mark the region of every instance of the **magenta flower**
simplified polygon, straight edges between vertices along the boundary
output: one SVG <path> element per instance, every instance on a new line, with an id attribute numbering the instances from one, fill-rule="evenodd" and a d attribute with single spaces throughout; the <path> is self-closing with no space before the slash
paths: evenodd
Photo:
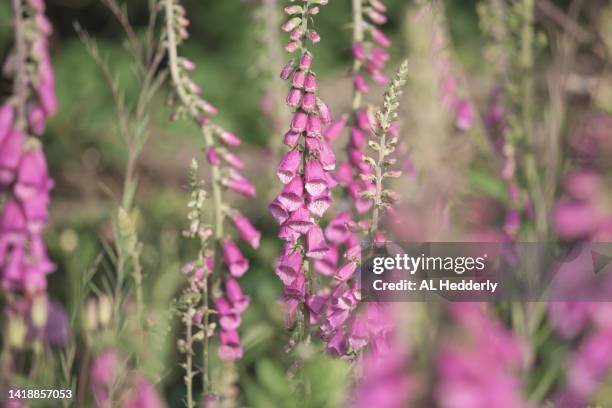
<path id="1" fill-rule="evenodd" d="M 304 172 L 305 185 L 305 189 L 312 195 L 318 195 L 324 192 L 327 188 L 327 183 L 323 167 L 320 161 L 313 158 L 311 158 L 306 164 Z"/>
<path id="2" fill-rule="evenodd" d="M 242 358 L 243 354 L 243 350 L 240 344 L 240 339 L 237 331 L 234 330 L 230 331 L 221 331 L 220 336 L 220 340 L 221 344 L 218 351 L 219 358 L 222 360 L 229 361 L 238 359 Z"/>
<path id="3" fill-rule="evenodd" d="M 228 131 L 224 130 L 223 131 L 218 133 L 217 136 L 218 136 L 220 141 L 224 144 L 231 147 L 235 147 L 240 146 L 241 142 L 241 140 L 234 134 Z"/>
<path id="4" fill-rule="evenodd" d="M 248 296 L 244 295 L 238 283 L 235 279 L 231 278 L 227 280 L 225 288 L 227 295 L 231 303 L 233 308 L 239 313 L 241 313 L 247 309 L 250 299 Z"/>
<path id="5" fill-rule="evenodd" d="M 134 379 L 134 386 L 133 394 L 122 406 L 122 408 L 162 408 L 166 407 L 165 403 L 161 400 L 154 387 L 149 381 L 142 377 L 138 376 Z"/>
<path id="6" fill-rule="evenodd" d="M 321 228 L 316 225 L 309 229 L 306 235 L 306 239 L 307 249 L 306 255 L 310 258 L 315 259 L 322 259 L 328 250 L 328 246 L 327 245 Z"/>
<path id="7" fill-rule="evenodd" d="M 244 240 L 252 247 L 256 250 L 259 246 L 261 237 L 261 233 L 255 229 L 249 220 L 243 215 L 238 212 L 235 212 L 232 217 L 233 222 L 241 237 Z"/>
<path id="8" fill-rule="evenodd" d="M 218 297 L 215 301 L 215 307 L 219 316 L 219 324 L 222 330 L 236 330 L 240 326 L 241 320 L 240 314 L 238 310 L 233 308 L 231 304 L 223 297 Z"/>
<path id="9" fill-rule="evenodd" d="M 292 131 L 287 131 L 289 132 L 286 132 L 283 138 L 283 143 L 288 146 L 292 148 L 294 148 L 297 144 L 300 138 L 301 133 L 297 133 Z"/>
<path id="10" fill-rule="evenodd" d="M 314 266 L 317 271 L 323 275 L 328 276 L 333 275 L 336 269 L 339 257 L 339 253 L 338 249 L 334 246 L 330 246 L 328 250 L 323 257 L 323 258 L 316 260 Z"/>
<path id="11" fill-rule="evenodd" d="M 285 285 L 290 285 L 301 272 L 301 268 L 303 260 L 303 256 L 299 251 L 295 251 L 281 256 L 279 265 L 276 269 L 276 273 L 277 275 Z"/>
<path id="12" fill-rule="evenodd" d="M 277 198 L 277 201 L 286 208 L 287 211 L 292 212 L 298 209 L 303 206 L 304 187 L 303 180 L 299 177 L 294 177 L 290 182 L 286 184 L 281 193 Z"/>
<path id="13" fill-rule="evenodd" d="M 308 92 L 304 94 L 304 95 L 301 102 L 301 107 L 304 111 L 309 113 L 314 112 L 317 106 L 316 103 L 316 98 L 314 94 L 309 92 Z M 293 107 L 297 107 L 298 105 L 297 104 Z M 290 106 L 292 105 L 287 104 Z"/>
<path id="14" fill-rule="evenodd" d="M 331 205 L 332 201 L 331 196 L 328 190 L 325 190 L 322 194 L 317 196 L 313 196 L 309 194 L 307 196 L 308 203 L 307 207 L 310 212 L 318 217 L 322 217 L 323 215 Z"/>
<path id="15" fill-rule="evenodd" d="M 321 217 L 331 205 L 330 185 L 336 184 L 333 177 L 329 172 L 335 168 L 335 156 L 322 135 L 325 126 L 332 123 L 331 113 L 328 106 L 317 97 L 318 83 L 313 68 L 313 57 L 307 48 L 307 42 L 316 43 L 321 39 L 317 33 L 307 28 L 307 23 L 325 2 L 319 2 L 315 5 L 310 3 L 297 6 L 289 6 L 286 10 L 291 16 L 283 27 L 291 31 L 290 40 L 286 47 L 288 52 L 302 51 L 297 64 L 295 60 L 290 61 L 281 71 L 281 78 L 290 82 L 291 89 L 287 98 L 287 103 L 294 111 L 289 130 L 283 137 L 283 142 L 292 149 L 282 160 L 278 168 L 278 175 L 284 185 L 281 192 L 269 206 L 272 215 L 280 223 L 279 238 L 286 242 L 281 253 L 276 273 L 284 284 L 283 299 L 288 322 L 293 322 L 297 313 L 301 313 L 305 308 L 301 307 L 312 294 L 306 292 L 310 286 L 306 284 L 304 265 L 304 255 L 316 259 L 323 258 L 328 249 L 323 232 L 318 224 L 317 217 Z M 304 90 L 299 99 L 295 90 Z M 310 322 L 317 321 L 311 317 Z"/>
<path id="16" fill-rule="evenodd" d="M 307 123 L 307 114 L 301 111 L 297 111 L 299 112 L 296 112 L 291 123 L 291 130 L 296 133 L 300 133 L 304 131 L 306 129 Z"/>
<path id="17" fill-rule="evenodd" d="M 226 238 L 223 242 L 223 250 L 224 258 L 226 265 L 227 265 L 231 275 L 234 277 L 241 277 L 248 269 L 249 265 L 248 260 L 246 260 L 234 242 L 230 238 Z"/>
<path id="18" fill-rule="evenodd" d="M 3 141 L 1 141 L 0 148 L 0 187 L 4 188 L 13 182 L 22 151 L 23 139 L 24 141 L 23 134 L 19 129 L 11 129 L 6 134 Z"/>
<path id="19" fill-rule="evenodd" d="M 91 385 L 93 393 L 98 405 L 105 405 L 108 400 L 108 393 L 121 369 L 121 366 L 118 355 L 113 349 L 102 352 L 95 360 L 91 368 Z"/>
<path id="20" fill-rule="evenodd" d="M 286 101 L 287 105 L 291 107 L 297 107 L 301 104 L 302 100 L 302 92 L 301 90 L 296 88 L 292 88 L 289 92 L 287 96 Z"/>
<path id="21" fill-rule="evenodd" d="M 289 183 L 295 176 L 299 170 L 301 166 L 301 153 L 297 150 L 291 150 L 284 156 L 279 165 L 277 173 L 279 178 L 283 184 Z"/>
<path id="22" fill-rule="evenodd" d="M 304 205 L 291 214 L 289 218 L 286 223 L 287 226 L 299 234 L 305 234 L 313 227 L 314 223 L 311 218 L 309 210 Z"/>

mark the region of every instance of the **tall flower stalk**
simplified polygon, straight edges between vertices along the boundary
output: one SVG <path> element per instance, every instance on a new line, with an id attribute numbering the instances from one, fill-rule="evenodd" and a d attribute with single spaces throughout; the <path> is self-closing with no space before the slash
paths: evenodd
<path id="1" fill-rule="evenodd" d="M 350 137 L 347 146 L 347 153 L 348 161 L 340 164 L 337 173 L 338 182 L 346 188 L 346 192 L 354 204 L 355 211 L 359 214 L 364 214 L 372 207 L 372 201 L 362 192 L 374 190 L 373 183 L 361 176 L 366 175 L 369 169 L 362 159 L 366 143 L 366 137 L 374 121 L 372 108 L 364 105 L 364 97 L 370 90 L 368 83 L 368 78 L 381 85 L 387 85 L 388 79 L 383 72 L 386 63 L 390 57 L 387 51 L 391 44 L 390 40 L 378 27 L 387 21 L 385 14 L 386 7 L 381 0 L 352 0 L 352 48 L 353 64 L 352 68 L 353 84 L 353 92 L 351 112 L 348 122 L 350 129 Z M 326 130 L 325 135 L 329 140 L 333 140 L 339 136 L 347 122 L 345 118 L 341 118 Z"/>
<path id="2" fill-rule="evenodd" d="M 408 71 L 408 62 L 404 61 L 395 75 L 384 97 L 383 107 L 375 114 L 375 124 L 371 128 L 368 144 L 375 157 L 363 155 L 362 160 L 371 169 L 363 177 L 374 185 L 374 190 L 361 193 L 374 203 L 369 215 L 358 223 L 352 222 L 348 213 L 341 214 L 329 224 L 326 232 L 332 241 L 346 244 L 345 239 L 353 234 L 360 233 L 366 237 L 367 241 L 376 245 L 385 243 L 385 239 L 381 226 L 381 219 L 385 211 L 390 210 L 397 197 L 388 184 L 388 179 L 400 177 L 401 172 L 390 167 L 397 161 L 392 157 L 399 139 L 394 126 L 397 116 L 399 101 Z M 366 345 L 372 344 L 374 351 L 385 349 L 386 338 L 392 328 L 393 323 L 384 305 L 372 303 L 358 310 L 361 298 L 359 282 L 350 283 L 363 255 L 364 248 L 358 242 L 346 247 L 344 258 L 348 261 L 333 273 L 337 284 L 326 299 L 327 305 L 324 309 L 321 333 L 327 344 L 327 350 L 334 355 L 356 357 Z"/>
<path id="3" fill-rule="evenodd" d="M 39 136 L 43 134 L 47 118 L 56 112 L 57 106 L 53 71 L 48 49 L 48 37 L 53 30 L 45 15 L 45 3 L 41 1 L 12 0 L 15 46 L 7 70 L 13 81 L 13 94 L 0 108 L 0 202 L 2 206 L 0 221 L 0 293 L 6 296 L 7 304 L 22 305 L 7 314 L 6 326 L 2 331 L 8 334 L 4 341 L 0 365 L 3 380 L 12 371 L 11 350 L 19 350 L 26 346 L 27 320 L 31 319 L 37 329 L 44 328 L 47 322 L 48 308 L 45 292 L 47 284 L 46 275 L 53 271 L 55 267 L 48 258 L 43 238 L 43 230 L 48 218 L 49 192 L 54 182 L 49 178 L 47 164 Z"/>
<path id="4" fill-rule="evenodd" d="M 211 301 L 214 303 L 220 329 L 220 346 L 217 354 L 223 360 L 229 361 L 241 358 L 243 353 L 237 329 L 240 324 L 240 315 L 248 306 L 249 298 L 243 294 L 236 280 L 248 270 L 249 264 L 235 243 L 224 231 L 225 220 L 231 220 L 242 239 L 255 249 L 259 246 L 260 234 L 245 216 L 224 203 L 223 191 L 228 189 L 248 197 L 255 196 L 255 187 L 238 171 L 244 169 L 244 164 L 230 149 L 241 144 L 239 138 L 212 121 L 209 117 L 218 112 L 216 108 L 200 96 L 202 89 L 190 78 L 189 71 L 195 69 L 195 63 L 179 55 L 178 47 L 189 35 L 187 29 L 189 22 L 184 9 L 177 0 L 163 0 L 161 4 L 165 11 L 166 28 L 163 35 L 163 40 L 166 46 L 173 93 L 178 101 L 173 118 L 189 118 L 198 125 L 202 133 L 207 160 L 211 170 L 212 209 L 213 213 L 211 226 L 206 227 L 202 224 L 201 205 L 204 195 L 202 188 L 192 178 L 192 186 L 198 187 L 191 192 L 198 196 L 189 203 L 192 207 L 190 233 L 201 241 L 198 258 L 186 266 L 187 272 L 201 280 L 198 286 L 201 291 L 201 307 L 194 317 L 203 343 L 202 362 L 202 378 L 203 396 L 207 397 L 211 391 L 209 375 L 209 340 L 211 332 Z M 191 391 L 191 376 L 186 375 L 187 388 Z M 189 350 L 187 372 L 192 370 Z M 211 249 L 208 248 L 208 236 L 212 237 Z M 192 164 L 192 176 L 195 171 Z M 223 263 L 226 269 L 220 268 Z"/>
<path id="5" fill-rule="evenodd" d="M 327 0 L 309 0 L 285 7 L 285 11 L 291 18 L 281 26 L 283 30 L 290 33 L 290 39 L 285 48 L 289 53 L 298 53 L 298 57 L 289 61 L 281 71 L 281 79 L 290 81 L 291 87 L 286 99 L 287 104 L 294 110 L 289 129 L 282 140 L 290 149 L 279 163 L 278 176 L 284 186 L 281 192 L 268 207 L 281 226 L 279 237 L 285 242 L 280 257 L 276 273 L 284 284 L 283 299 L 287 310 L 288 324 L 294 328 L 290 343 L 290 348 L 298 342 L 310 340 L 311 311 L 308 305 L 314 293 L 311 267 L 309 261 L 323 258 L 329 249 L 318 220 L 331 205 L 330 187 L 333 182 L 331 172 L 335 167 L 335 156 L 330 146 L 322 136 L 322 127 L 330 123 L 331 119 L 329 108 L 317 95 L 318 88 L 317 77 L 312 68 L 313 57 L 307 47 L 320 41 L 319 34 L 307 26 L 313 15 L 319 14 L 319 5 L 327 5 Z"/>

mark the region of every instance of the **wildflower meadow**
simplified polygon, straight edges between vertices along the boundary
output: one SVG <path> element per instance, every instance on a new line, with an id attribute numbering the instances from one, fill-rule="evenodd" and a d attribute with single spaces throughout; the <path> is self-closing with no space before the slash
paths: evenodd
<path id="1" fill-rule="evenodd" d="M 157 408 L 171 407 L 530 408 L 612 408 L 612 2 L 604 0 L 2 0 L 0 10 L 0 407 Z"/>

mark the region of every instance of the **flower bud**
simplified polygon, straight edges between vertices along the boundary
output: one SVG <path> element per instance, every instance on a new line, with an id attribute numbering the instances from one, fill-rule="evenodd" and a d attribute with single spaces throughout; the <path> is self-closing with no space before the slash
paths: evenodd
<path id="1" fill-rule="evenodd" d="M 352 46 L 352 50 L 353 58 L 354 58 L 360 61 L 364 61 L 366 59 L 366 55 L 365 51 L 361 42 L 354 42 Z"/>
<path id="2" fill-rule="evenodd" d="M 311 29 L 308 33 L 308 37 L 312 43 L 316 44 L 316 43 L 320 42 L 320 36 L 316 31 L 312 30 Z"/>
<path id="3" fill-rule="evenodd" d="M 294 108 L 299 106 L 302 99 L 302 94 L 301 90 L 296 88 L 292 88 L 289 92 L 286 98 L 286 102 L 288 106 Z"/>
<path id="4" fill-rule="evenodd" d="M 107 295 L 102 294 L 99 298 L 98 305 L 98 318 L 101 326 L 103 327 L 108 326 L 111 320 L 112 314 L 112 302 L 111 298 Z"/>
<path id="5" fill-rule="evenodd" d="M 228 131 L 223 130 L 222 132 L 218 133 L 218 136 L 221 142 L 226 145 L 232 147 L 236 147 L 240 145 L 241 144 L 241 140 L 234 134 Z"/>
<path id="6" fill-rule="evenodd" d="M 312 56 L 308 53 L 304 53 L 301 57 L 299 63 L 299 68 L 303 70 L 307 70 L 310 69 L 312 62 Z"/>
<path id="7" fill-rule="evenodd" d="M 299 27 L 295 29 L 290 33 L 290 39 L 297 42 L 298 41 L 302 38 L 303 34 L 303 30 Z"/>
<path id="8" fill-rule="evenodd" d="M 206 154 L 207 161 L 208 161 L 210 165 L 215 166 L 219 165 L 220 161 L 217 151 L 214 147 L 211 147 L 207 149 Z"/>
<path id="9" fill-rule="evenodd" d="M 328 125 L 331 123 L 332 119 L 331 112 L 328 105 L 321 100 L 318 100 L 317 102 L 319 110 L 319 114 L 323 123 L 323 124 Z"/>
<path id="10" fill-rule="evenodd" d="M 285 6 L 284 10 L 286 14 L 291 15 L 295 14 L 302 13 L 303 9 L 301 6 L 297 5 L 296 5 Z"/>
<path id="11" fill-rule="evenodd" d="M 37 328 L 42 328 L 46 325 L 47 321 L 48 313 L 48 302 L 45 296 L 37 296 L 33 299 L 31 313 L 31 317 L 33 325 Z"/>
<path id="12" fill-rule="evenodd" d="M 291 123 L 291 130 L 294 132 L 299 133 L 303 132 L 306 128 L 307 116 L 304 112 L 300 111 L 299 111 L 295 113 Z"/>
<path id="13" fill-rule="evenodd" d="M 366 93 L 370 90 L 369 89 L 368 85 L 364 78 L 361 74 L 356 74 L 353 81 L 354 82 L 354 86 L 356 90 L 362 93 Z"/>
<path id="14" fill-rule="evenodd" d="M 292 148 L 296 146 L 299 140 L 301 134 L 291 131 L 287 131 L 289 132 L 286 132 L 283 138 L 283 143 L 288 146 Z"/>
<path id="15" fill-rule="evenodd" d="M 306 77 L 303 84 L 304 88 L 307 92 L 312 92 L 316 91 L 317 87 L 317 83 L 316 76 L 313 74 L 309 73 Z"/>
<path id="16" fill-rule="evenodd" d="M 24 344 L 27 331 L 27 327 L 26 324 L 22 318 L 18 316 L 10 316 L 8 323 L 8 342 L 10 346 L 16 349 L 21 349 Z"/>
<path id="17" fill-rule="evenodd" d="M 292 80 L 292 86 L 295 88 L 300 89 L 304 88 L 305 81 L 306 79 L 306 75 L 304 71 L 298 71 L 294 73 Z"/>
<path id="18" fill-rule="evenodd" d="M 282 30 L 286 32 L 289 32 L 299 26 L 302 20 L 300 17 L 294 17 L 289 20 L 281 26 Z"/>
<path id="19" fill-rule="evenodd" d="M 231 239 L 227 238 L 223 241 L 223 253 L 225 262 L 228 267 L 231 275 L 235 277 L 239 277 L 243 275 L 247 270 L 249 266 L 248 260 L 246 260 L 237 246 Z"/>
<path id="20" fill-rule="evenodd" d="M 316 104 L 316 98 L 314 94 L 309 92 L 305 94 L 304 95 L 301 102 L 301 106 L 303 110 L 309 113 L 313 112 L 315 110 Z"/>
<path id="21" fill-rule="evenodd" d="M 299 170 L 301 163 L 301 153 L 297 150 L 292 150 L 286 154 L 281 161 L 278 168 L 277 174 L 282 183 L 285 184 L 289 183 L 296 175 Z"/>
<path id="22" fill-rule="evenodd" d="M 289 41 L 285 46 L 285 50 L 290 53 L 291 53 L 295 52 L 298 48 L 299 47 L 299 43 L 296 41 Z"/>
<path id="23" fill-rule="evenodd" d="M 287 80 L 291 75 L 294 69 L 294 60 L 291 60 L 285 65 L 281 71 L 280 76 L 281 80 Z"/>
<path id="24" fill-rule="evenodd" d="M 315 114 L 310 114 L 307 119 L 306 132 L 307 136 L 311 137 L 315 137 L 320 135 L 321 133 L 321 122 L 319 116 Z"/>
<path id="25" fill-rule="evenodd" d="M 304 172 L 304 177 L 306 181 L 305 186 L 306 189 L 311 195 L 316 196 L 321 194 L 327 188 L 327 184 L 323 168 L 321 164 L 317 159 L 311 158 L 306 164 Z"/>

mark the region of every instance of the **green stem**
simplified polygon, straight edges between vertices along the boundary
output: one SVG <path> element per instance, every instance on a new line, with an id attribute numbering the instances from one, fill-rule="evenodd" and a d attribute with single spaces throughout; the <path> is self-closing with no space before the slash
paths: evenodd
<path id="1" fill-rule="evenodd" d="M 186 330 L 186 374 L 185 379 L 187 391 L 187 404 L 188 408 L 194 408 L 193 392 L 193 388 L 192 379 L 193 379 L 192 358 L 193 351 L 192 350 L 192 319 L 189 315 L 189 313 L 185 316 Z M 191 305 L 188 310 L 192 310 Z"/>
<path id="2" fill-rule="evenodd" d="M 182 84 L 179 71 L 178 64 L 177 42 L 173 24 L 173 0 L 165 0 L 167 45 L 170 73 L 173 84 L 178 96 L 193 118 L 197 120 L 198 112 Z M 214 234 L 215 241 L 214 246 L 215 270 L 220 263 L 217 259 L 223 238 L 223 224 L 224 216 L 222 208 L 221 178 L 219 166 L 211 164 L 212 182 L 212 193 L 215 229 Z M 203 398 L 208 394 L 210 389 L 209 372 L 209 343 L 208 328 L 210 312 L 208 306 L 209 297 L 208 288 L 208 280 L 205 273 L 202 293 L 203 297 L 203 319 L 204 331 L 202 365 L 202 384 Z M 214 147 L 214 143 L 211 125 L 203 125 L 202 131 L 206 149 Z M 214 271 L 210 271 L 213 278 L 213 287 L 217 287 L 219 275 Z"/>

